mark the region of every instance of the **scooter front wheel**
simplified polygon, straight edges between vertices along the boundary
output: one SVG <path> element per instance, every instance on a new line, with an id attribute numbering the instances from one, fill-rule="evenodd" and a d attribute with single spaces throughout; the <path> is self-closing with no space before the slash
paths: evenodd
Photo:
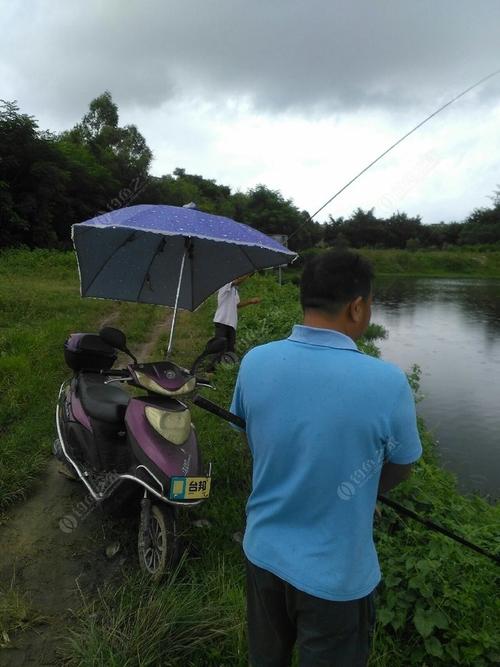
<path id="1" fill-rule="evenodd" d="M 173 509 L 167 506 L 152 504 L 147 500 L 143 504 L 139 523 L 138 550 L 139 561 L 141 569 L 156 579 L 160 578 L 173 566 L 176 548 L 175 514 Z"/>

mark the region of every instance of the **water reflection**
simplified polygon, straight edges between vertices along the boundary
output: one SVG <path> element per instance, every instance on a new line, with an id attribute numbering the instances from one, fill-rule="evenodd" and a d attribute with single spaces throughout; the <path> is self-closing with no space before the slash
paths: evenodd
<path id="1" fill-rule="evenodd" d="M 422 369 L 422 391 L 426 398 L 419 404 L 419 411 L 439 441 L 439 449 L 444 466 L 457 474 L 462 490 L 475 490 L 499 497 L 500 462 L 500 280 L 420 279 L 392 278 L 377 280 L 372 320 L 383 325 L 389 330 L 389 338 L 379 344 L 383 357 L 407 370 L 416 362 Z"/>

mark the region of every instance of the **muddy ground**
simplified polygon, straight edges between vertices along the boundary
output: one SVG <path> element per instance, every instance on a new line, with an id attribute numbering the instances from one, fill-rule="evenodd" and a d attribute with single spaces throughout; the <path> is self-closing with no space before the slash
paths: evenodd
<path id="1" fill-rule="evenodd" d="M 35 616 L 43 618 L 25 629 L 0 638 L 0 667 L 64 665 L 61 649 L 73 621 L 73 613 L 82 606 L 84 598 L 90 599 L 101 585 L 122 579 L 122 568 L 137 565 L 135 552 L 139 503 L 129 503 L 117 512 L 108 506 L 103 508 L 94 502 L 81 483 L 70 480 L 62 474 L 60 465 L 55 459 L 49 461 L 46 469 L 31 489 L 28 500 L 17 504 L 2 518 L 0 528 L 0 585 L 6 589 L 12 584 L 16 590 L 27 595 Z M 169 329 L 169 318 L 154 329 L 150 338 L 137 353 L 139 359 L 146 361 L 157 345 L 159 337 Z M 119 546 L 119 551 L 111 557 L 106 556 L 106 548 Z M 104 324 L 113 324 L 110 317 Z"/>
<path id="2" fill-rule="evenodd" d="M 12 581 L 17 591 L 27 594 L 35 613 L 45 619 L 34 626 L 10 636 L 6 647 L 0 649 L 0 665 L 10 667 L 44 665 L 62 665 L 63 661 L 58 651 L 71 626 L 72 614 L 83 604 L 82 596 L 92 596 L 100 585 L 120 576 L 122 566 L 133 558 L 134 533 L 120 517 L 106 514 L 92 500 L 80 483 L 69 480 L 59 472 L 59 464 L 53 459 L 38 481 L 30 498 L 13 509 L 0 529 L 0 583 L 7 587 Z M 119 541 L 121 549 L 111 560 L 105 555 L 106 547 Z"/>

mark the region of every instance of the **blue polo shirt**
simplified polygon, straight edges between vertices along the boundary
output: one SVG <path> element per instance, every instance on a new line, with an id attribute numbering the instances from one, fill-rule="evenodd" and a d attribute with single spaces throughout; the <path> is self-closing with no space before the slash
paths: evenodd
<path id="1" fill-rule="evenodd" d="M 417 429 L 414 399 L 405 375 L 397 366 L 359 352 L 354 342 L 344 334 L 332 330 L 296 325 L 289 338 L 254 348 L 243 359 L 235 388 L 231 411 L 246 420 L 246 432 L 253 459 L 252 491 L 247 504 L 247 522 L 243 545 L 246 556 L 254 564 L 273 573 L 298 589 L 320 598 L 340 601 L 357 599 L 369 594 L 380 581 L 380 570 L 373 539 L 373 518 L 381 467 L 385 460 L 400 464 L 412 463 L 420 457 L 422 449 Z"/>

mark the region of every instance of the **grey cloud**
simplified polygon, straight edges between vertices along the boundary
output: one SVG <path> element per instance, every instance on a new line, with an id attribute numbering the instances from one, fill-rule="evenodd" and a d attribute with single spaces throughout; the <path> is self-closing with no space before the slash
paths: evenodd
<path id="1" fill-rule="evenodd" d="M 2 6 L 6 36 L 0 49 L 0 58 L 22 103 L 37 100 L 37 106 L 66 117 L 79 116 L 92 98 L 109 88 L 120 107 L 140 105 L 150 109 L 175 98 L 211 99 L 216 103 L 224 99 L 245 97 L 258 109 L 319 113 L 374 107 L 394 109 L 417 106 L 430 109 L 477 79 L 500 66 L 498 43 L 500 4 L 494 0 L 473 3 L 468 0 L 354 0 L 217 0 L 132 0 L 123 3 L 116 0 L 58 3 L 42 1 Z M 500 76 L 478 92 L 477 99 L 485 103 L 500 98 Z"/>

